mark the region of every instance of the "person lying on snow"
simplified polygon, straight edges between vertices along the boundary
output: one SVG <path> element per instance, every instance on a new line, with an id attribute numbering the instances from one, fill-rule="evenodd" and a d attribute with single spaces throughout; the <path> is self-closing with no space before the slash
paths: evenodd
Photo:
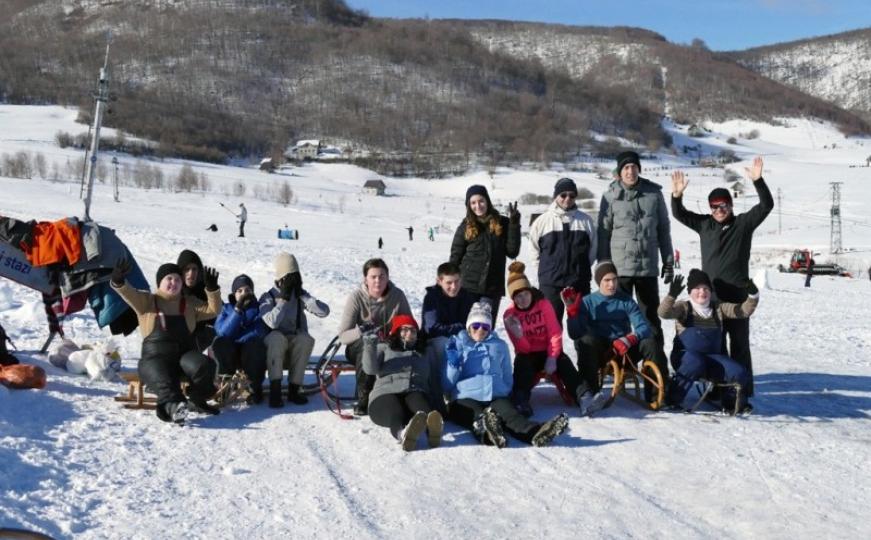
<path id="1" fill-rule="evenodd" d="M 403 450 L 410 451 L 417 447 L 418 438 L 426 431 L 430 448 L 439 446 L 443 430 L 443 418 L 437 408 L 442 408 L 441 376 L 438 370 L 436 361 L 423 355 L 419 350 L 418 326 L 412 315 L 400 314 L 392 318 L 387 343 L 379 343 L 376 332 L 368 332 L 363 335 L 362 363 L 365 374 L 375 377 L 374 386 L 369 394 L 368 413 L 373 422 L 377 425 L 389 428 L 392 435 L 401 443 Z"/>
<path id="2" fill-rule="evenodd" d="M 723 330 L 723 319 L 745 319 L 750 317 L 756 309 L 759 299 L 759 290 L 751 280 L 746 286 L 747 298 L 743 303 L 718 302 L 712 299 L 712 283 L 707 273 L 693 268 L 686 279 L 690 300 L 675 301 L 683 289 L 683 276 L 676 277 L 658 309 L 660 318 L 676 320 L 676 336 L 672 353 L 672 362 L 677 371 L 669 382 L 666 394 L 666 404 L 670 410 L 679 410 L 683 400 L 695 381 L 703 377 L 716 381 L 739 384 L 742 389 L 737 407 L 735 391 L 728 387 L 722 395 L 722 408 L 726 411 L 748 412 L 753 409 L 747 398 L 751 376 L 749 370 L 725 354 Z"/>
<path id="3" fill-rule="evenodd" d="M 140 332 L 143 337 L 142 350 L 138 368 L 141 381 L 151 391 L 157 394 L 156 414 L 161 420 L 184 424 L 189 407 L 195 411 L 216 415 L 220 411 L 206 402 L 215 392 L 215 365 L 208 357 L 196 350 L 194 334 L 197 321 L 213 319 L 220 313 L 221 297 L 216 270 L 206 267 L 203 274 L 207 303 L 193 296 L 182 294 L 182 272 L 178 265 L 169 262 L 159 267 L 156 277 L 158 288 L 155 294 L 135 289 L 126 282 L 125 277 L 131 268 L 129 260 L 121 259 L 114 266 L 111 277 L 111 286 L 137 314 Z M 190 379 L 189 400 L 185 399 L 180 383 L 182 373 Z"/>
<path id="4" fill-rule="evenodd" d="M 263 402 L 263 381 L 266 369 L 266 348 L 263 339 L 267 332 L 267 328 L 261 318 L 258 301 L 254 293 L 254 284 L 249 276 L 242 274 L 233 279 L 228 303 L 224 304 L 215 324 L 217 336 L 211 345 L 213 354 L 218 364 L 218 373 L 222 375 L 233 375 L 239 368 L 245 373 L 252 386 L 251 402 L 257 404 Z"/>
<path id="5" fill-rule="evenodd" d="M 608 402 L 609 396 L 601 390 L 599 371 L 608 360 L 612 352 L 619 356 L 627 354 L 637 362 L 640 358 L 655 359 L 657 347 L 651 327 L 633 298 L 619 288 L 617 269 L 611 261 L 602 261 L 595 267 L 594 276 L 599 290 L 582 298 L 576 291 L 567 288 L 561 293 L 569 314 L 567 325 L 570 338 L 574 340 L 578 356 L 578 366 L 583 382 L 579 385 L 578 393 L 582 416 L 588 416 L 602 409 Z M 652 391 L 645 383 L 645 397 L 649 402 Z"/>
<path id="6" fill-rule="evenodd" d="M 451 337 L 445 347 L 446 366 L 444 391 L 452 396 L 448 407 L 449 419 L 472 432 L 481 443 L 502 448 L 508 445 L 504 430 L 520 441 L 539 447 L 549 445 L 555 437 L 564 432 L 568 425 L 568 417 L 564 412 L 543 424 L 532 422 L 519 413 L 509 399 L 513 381 L 510 353 L 507 344 L 492 331 L 491 323 L 492 319 L 490 303 L 478 302 L 473 305 L 466 322 L 466 329 Z"/>
<path id="7" fill-rule="evenodd" d="M 512 397 L 515 405 L 523 416 L 530 417 L 534 413 L 530 404 L 531 389 L 538 383 L 538 374 L 543 371 L 548 375 L 558 374 L 570 396 L 578 396 L 579 376 L 573 364 L 562 348 L 563 331 L 550 302 L 538 289 L 532 287 L 524 273 L 525 266 L 522 262 L 514 261 L 508 268 L 507 290 L 512 301 L 503 315 L 505 327 L 514 346 L 515 353 Z"/>

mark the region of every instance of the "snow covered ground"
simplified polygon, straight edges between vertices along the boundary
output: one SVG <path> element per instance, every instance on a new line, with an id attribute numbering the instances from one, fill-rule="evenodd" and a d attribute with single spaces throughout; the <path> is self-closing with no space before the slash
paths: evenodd
<path id="1" fill-rule="evenodd" d="M 39 293 L 0 279 L 0 320 L 22 352 L 20 359 L 42 365 L 50 375 L 46 390 L 0 392 L 0 527 L 26 527 L 59 538 L 276 538 L 280 537 L 435 538 L 705 537 L 770 538 L 870 537 L 866 516 L 871 482 L 871 331 L 867 322 L 871 285 L 864 271 L 871 262 L 871 168 L 857 168 L 871 152 L 871 140 L 845 139 L 829 126 L 797 119 L 790 127 L 733 122 L 713 126 L 705 145 L 734 149 L 746 164 L 753 155 L 763 154 L 768 185 L 782 190 L 782 234 L 777 233 L 777 209 L 756 232 L 752 273 L 766 286 L 751 331 L 757 390 L 752 417 L 736 418 L 650 413 L 624 398 L 593 419 L 582 419 L 571 409 L 570 431 L 549 448 L 535 449 L 513 441 L 507 450 L 480 447 L 470 436 L 449 425 L 443 448 L 406 453 L 368 419 L 344 421 L 327 411 L 316 395 L 308 405 L 273 411 L 264 406 L 232 408 L 215 417 L 194 417 L 184 429 L 162 424 L 149 412 L 124 410 L 110 398 L 123 389 L 120 384 L 98 383 L 57 370 L 36 352 L 47 334 Z M 561 172 L 502 170 L 491 180 L 485 172 L 447 180 L 385 179 L 390 197 L 360 195 L 361 183 L 378 175 L 352 166 L 316 164 L 268 175 L 255 170 L 192 163 L 214 183 L 212 193 L 182 194 L 122 187 L 118 204 L 107 185 L 97 185 L 91 216 L 116 230 L 149 276 L 187 247 L 220 271 L 224 288 L 237 273 L 249 273 L 260 291 L 272 280 L 272 259 L 282 249 L 297 256 L 307 289 L 332 306 L 330 318 L 310 320 L 318 354 L 334 335 L 346 295 L 360 282 L 363 261 L 381 255 L 418 315 L 425 286 L 434 283 L 436 266 L 448 258 L 451 236 L 462 215 L 463 193 L 471 183 L 484 183 L 503 205 L 527 192 L 549 194 Z M 50 161 L 80 158 L 77 151 L 58 149 L 53 140 L 55 131 L 86 131 L 70 124 L 75 113 L 59 107 L 0 107 L 0 153 L 43 152 Z M 856 250 L 840 260 L 857 273 L 855 278 L 816 277 L 810 290 L 803 287 L 803 277 L 776 272 L 794 247 L 828 252 L 829 181 L 841 181 L 844 246 Z M 47 220 L 82 214 L 78 184 L 1 178 L 0 215 Z M 644 163 L 643 175 L 670 187 L 668 167 L 681 166 L 690 173 L 689 207 L 723 181 L 708 170 L 689 168 L 686 160 L 666 155 Z M 65 321 L 67 336 L 82 344 L 109 339 L 86 311 Z M 255 188 L 289 181 L 298 200 L 288 207 L 252 198 Z M 699 264 L 698 242 L 691 231 L 674 222 L 673 235 L 686 269 Z M 534 391 L 536 418 L 543 419 L 566 409 L 551 386 Z M 234 208 L 243 200 L 249 210 L 247 238 L 237 239 L 234 220 L 218 203 Z M 136 334 L 119 339 L 125 369 L 134 369 L 142 339 Z M 590 174 L 569 174 L 598 196 L 607 184 Z M 300 241 L 277 240 L 275 231 L 286 224 L 300 231 Z M 759 128 L 760 138 L 729 146 L 728 137 Z M 248 185 L 247 198 L 227 196 L 239 180 Z M 154 162 L 172 177 L 183 162 Z M 425 239 L 430 226 L 439 228 L 433 243 Z M 415 240 L 409 243 L 405 226 L 415 226 Z M 521 207 L 525 221 L 538 207 Z M 529 259 L 526 243 L 519 260 Z M 666 323 L 667 342 L 674 332 Z"/>

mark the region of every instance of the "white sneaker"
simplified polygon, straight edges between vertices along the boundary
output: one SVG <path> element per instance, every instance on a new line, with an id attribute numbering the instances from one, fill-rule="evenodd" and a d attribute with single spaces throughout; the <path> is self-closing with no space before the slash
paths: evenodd
<path id="1" fill-rule="evenodd" d="M 403 430 L 399 434 L 398 439 L 403 449 L 408 452 L 414 450 L 417 446 L 418 439 L 427 427 L 427 414 L 419 410 L 409 421 Z"/>

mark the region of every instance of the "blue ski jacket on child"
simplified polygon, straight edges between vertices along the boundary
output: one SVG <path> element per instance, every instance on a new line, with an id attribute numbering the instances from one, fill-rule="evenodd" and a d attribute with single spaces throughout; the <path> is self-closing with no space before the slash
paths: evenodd
<path id="1" fill-rule="evenodd" d="M 218 336 L 232 338 L 236 344 L 240 344 L 248 342 L 265 336 L 268 329 L 261 319 L 259 309 L 259 305 L 255 301 L 251 306 L 242 313 L 237 312 L 233 304 L 227 303 L 223 304 L 222 310 L 215 323 L 215 330 Z"/>
<path id="2" fill-rule="evenodd" d="M 446 345 L 446 369 L 443 383 L 445 392 L 451 395 L 452 400 L 471 399 L 483 402 L 488 402 L 501 397 L 507 397 L 511 392 L 513 381 L 511 358 L 507 343 L 492 332 L 481 342 L 474 341 L 465 330 L 450 338 Z"/>

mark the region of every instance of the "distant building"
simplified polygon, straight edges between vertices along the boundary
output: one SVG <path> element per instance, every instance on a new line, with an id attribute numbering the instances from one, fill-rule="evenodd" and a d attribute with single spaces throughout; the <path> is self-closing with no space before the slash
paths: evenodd
<path id="1" fill-rule="evenodd" d="M 321 146 L 321 140 L 299 140 L 294 147 L 289 148 L 285 155 L 293 159 L 301 160 L 308 159 L 317 159 Z"/>
<path id="2" fill-rule="evenodd" d="M 276 166 L 272 158 L 265 158 L 260 161 L 259 170 L 264 171 L 270 173 L 275 172 Z"/>
<path id="3" fill-rule="evenodd" d="M 382 180 L 378 179 L 371 179 L 373 180 L 368 180 L 364 183 L 363 188 L 364 193 L 378 196 L 382 196 L 385 194 L 386 186 Z"/>

